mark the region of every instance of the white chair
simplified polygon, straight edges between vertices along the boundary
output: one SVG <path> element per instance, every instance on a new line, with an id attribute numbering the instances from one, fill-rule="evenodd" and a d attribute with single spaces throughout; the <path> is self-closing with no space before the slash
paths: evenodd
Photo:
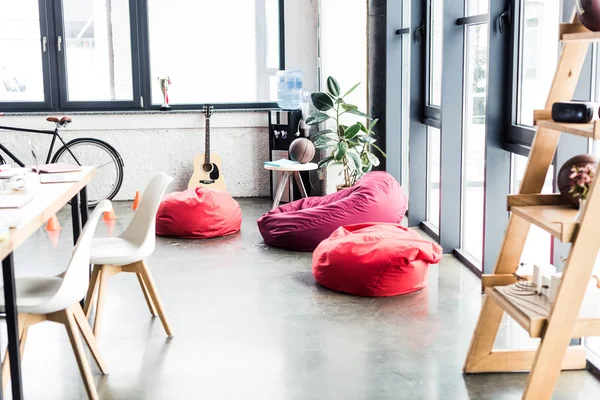
<path id="1" fill-rule="evenodd" d="M 51 321 L 61 323 L 65 325 L 84 383 L 89 399 L 99 399 L 81 340 L 78 332 L 81 332 L 102 374 L 107 374 L 107 368 L 99 353 L 95 337 L 79 303 L 86 293 L 89 282 L 89 261 L 91 244 L 95 230 L 102 213 L 111 210 L 112 206 L 110 201 L 104 200 L 95 208 L 81 234 L 73 251 L 67 268 L 60 276 L 38 277 L 16 277 L 16 296 L 21 357 L 23 356 L 26 339 L 30 325 L 45 321 Z M 2 367 L 2 378 L 5 386 L 10 379 L 10 369 L 7 350 Z M 0 310 L 5 311 L 3 287 L 0 291 Z"/>
<path id="2" fill-rule="evenodd" d="M 108 278 L 122 272 L 136 273 L 137 277 L 152 317 L 158 315 L 168 336 L 172 336 L 173 332 L 169 324 L 161 301 L 146 263 L 145 259 L 153 253 L 155 248 L 155 223 L 157 211 L 165 191 L 172 178 L 161 172 L 152 178 L 145 190 L 139 205 L 130 224 L 120 236 L 113 238 L 97 238 L 93 240 L 90 263 L 94 265 L 84 309 L 86 316 L 89 317 L 92 303 L 97 291 L 97 303 L 93 327 L 93 331 L 96 336 L 100 329 Z"/>

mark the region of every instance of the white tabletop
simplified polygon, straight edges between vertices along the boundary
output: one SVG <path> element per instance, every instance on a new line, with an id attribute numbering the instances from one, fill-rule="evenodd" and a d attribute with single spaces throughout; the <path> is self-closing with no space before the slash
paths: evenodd
<path id="1" fill-rule="evenodd" d="M 268 170 L 281 171 L 287 171 L 291 172 L 296 171 L 307 171 L 314 170 L 318 169 L 318 165 L 315 163 L 308 163 L 304 164 L 295 164 L 291 165 L 281 166 L 264 165 L 264 168 Z"/>
<path id="2" fill-rule="evenodd" d="M 74 182 L 41 184 L 36 191 L 33 200 L 20 208 L 14 209 L 4 209 L 0 210 L 0 221 L 18 221 L 18 223 L 12 223 L 8 226 L 15 226 L 10 228 L 10 238 L 0 242 L 0 260 L 3 260 L 9 254 L 21 245 L 24 241 L 41 227 L 52 216 L 57 212 L 66 204 L 84 187 L 88 184 L 95 173 L 95 167 L 82 167 L 82 175 L 81 180 Z"/>

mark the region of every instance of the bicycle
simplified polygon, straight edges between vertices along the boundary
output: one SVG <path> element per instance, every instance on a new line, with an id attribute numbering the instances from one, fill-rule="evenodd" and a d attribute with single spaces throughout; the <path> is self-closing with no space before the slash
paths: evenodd
<path id="1" fill-rule="evenodd" d="M 82 165 L 93 165 L 97 168 L 95 178 L 88 184 L 88 205 L 92 207 L 98 204 L 101 200 L 114 198 L 120 189 L 123 181 L 123 168 L 124 164 L 122 158 L 115 148 L 101 140 L 93 138 L 77 138 L 65 143 L 59 131 L 65 128 L 73 121 L 70 117 L 47 117 L 47 121 L 55 123 L 54 131 L 5 126 L 0 126 L 1 130 L 44 134 L 53 136 L 48 151 L 45 163 L 62 163 Z M 0 142 L 0 150 L 21 167 L 25 167 L 24 163 Z M 62 145 L 53 155 L 54 147 L 58 138 Z M 6 160 L 0 152 L 0 164 L 6 164 Z M 38 159 L 32 149 L 33 156 Z"/>

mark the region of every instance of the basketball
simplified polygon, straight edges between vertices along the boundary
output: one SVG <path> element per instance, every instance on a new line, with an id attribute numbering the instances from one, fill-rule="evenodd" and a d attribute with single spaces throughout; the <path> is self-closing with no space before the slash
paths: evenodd
<path id="1" fill-rule="evenodd" d="M 289 150 L 289 155 L 290 159 L 299 163 L 304 164 L 310 162 L 314 158 L 315 152 L 315 148 L 313 144 L 309 139 L 305 138 L 298 138 L 293 141 L 290 145 Z"/>
<path id="2" fill-rule="evenodd" d="M 600 0 L 576 0 L 576 4 L 577 12 L 580 22 L 588 29 L 592 31 L 600 31 Z"/>
<path id="3" fill-rule="evenodd" d="M 584 167 L 589 164 L 598 165 L 598 159 L 589 154 L 581 154 L 566 161 L 560 169 L 557 179 L 557 185 L 563 199 L 570 204 L 577 206 L 579 203 L 579 199 L 575 197 L 569 192 L 570 186 L 570 176 L 572 172 L 571 170 L 573 166 Z"/>

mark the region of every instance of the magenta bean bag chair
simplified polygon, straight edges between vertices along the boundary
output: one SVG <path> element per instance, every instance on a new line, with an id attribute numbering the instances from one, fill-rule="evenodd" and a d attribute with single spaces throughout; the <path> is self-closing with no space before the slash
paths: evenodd
<path id="1" fill-rule="evenodd" d="M 310 197 L 286 204 L 263 215 L 257 222 L 261 234 L 266 244 L 284 249 L 298 251 L 314 251 L 318 244 L 341 226 L 369 222 L 400 223 L 405 214 L 407 207 L 407 201 L 404 191 L 393 177 L 385 172 L 370 172 L 361 178 L 353 187 L 322 197 Z"/>
<path id="2" fill-rule="evenodd" d="M 229 235 L 240 231 L 242 220 L 242 214 L 241 209 L 237 201 L 233 199 L 229 193 L 206 188 L 201 187 L 193 189 L 189 189 L 181 192 L 174 192 L 165 196 L 158 209 L 156 220 L 156 234 L 160 236 L 196 239 L 205 239 Z"/>
<path id="3" fill-rule="evenodd" d="M 319 284 L 332 290 L 362 296 L 371 296 L 378 297 L 405 294 L 422 289 L 427 286 L 428 280 L 429 263 L 439 263 L 443 252 L 439 245 L 423 238 L 414 231 L 396 224 L 373 224 L 367 223 L 340 227 L 331 236 L 320 243 L 313 255 L 313 275 Z"/>

